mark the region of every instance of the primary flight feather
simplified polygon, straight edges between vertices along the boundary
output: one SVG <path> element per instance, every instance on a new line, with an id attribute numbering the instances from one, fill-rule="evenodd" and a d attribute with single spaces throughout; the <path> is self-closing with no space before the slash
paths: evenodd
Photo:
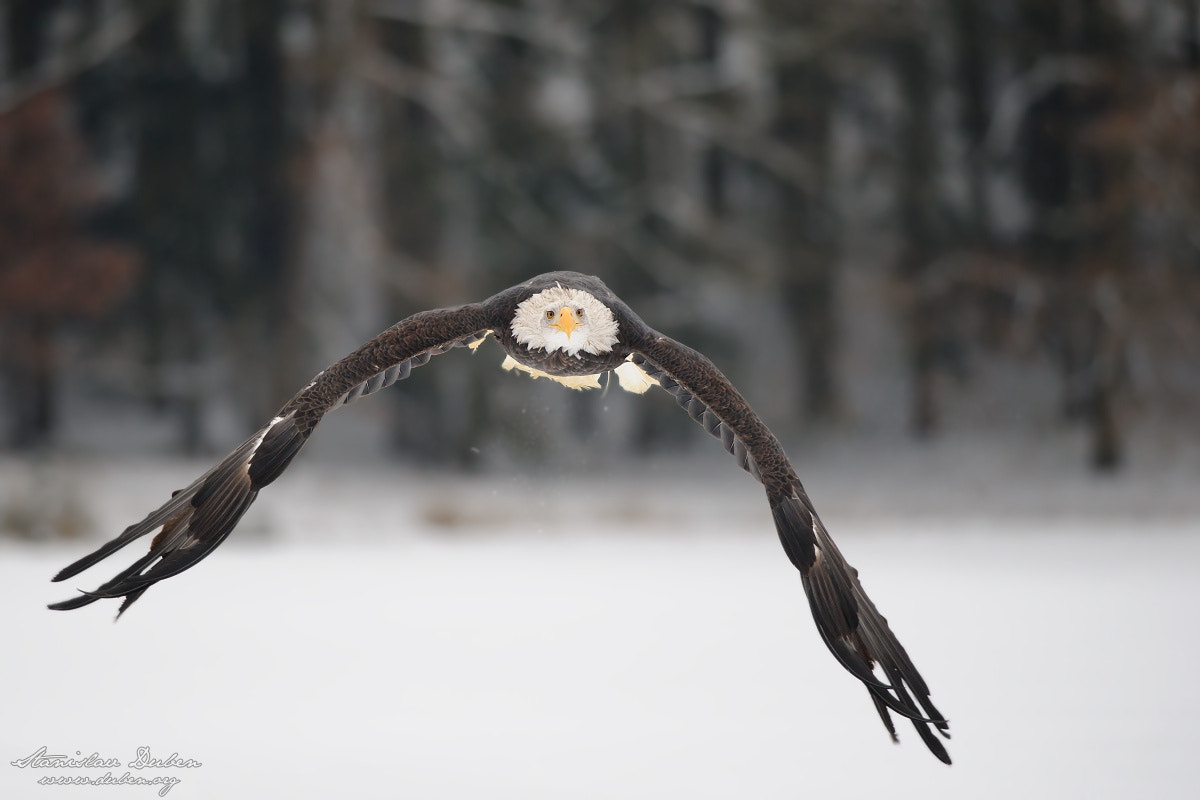
<path id="1" fill-rule="evenodd" d="M 152 585 L 193 566 L 226 539 L 261 489 L 276 479 L 291 462 L 327 412 L 402 379 L 433 356 L 459 346 L 477 347 L 489 333 L 507 353 L 505 364 L 579 388 L 599 385 L 597 376 L 615 370 L 623 387 L 640 393 L 656 383 L 665 390 L 763 485 L 784 552 L 799 572 L 820 636 L 838 661 L 865 686 L 893 741 L 897 738 L 890 711 L 909 719 L 931 752 L 948 765 L 950 758 L 936 733 L 949 739 L 948 723 L 930 700 L 930 690 L 830 537 L 777 440 L 724 375 L 702 354 L 650 328 L 598 279 L 571 271 L 544 274 L 478 303 L 418 313 L 394 325 L 319 374 L 280 409 L 273 419 L 213 468 L 112 541 L 60 571 L 54 581 L 69 579 L 138 538 L 156 531 L 147 554 L 96 589 L 49 607 L 58 610 L 75 609 L 105 598 L 123 598 L 118 617 Z"/>

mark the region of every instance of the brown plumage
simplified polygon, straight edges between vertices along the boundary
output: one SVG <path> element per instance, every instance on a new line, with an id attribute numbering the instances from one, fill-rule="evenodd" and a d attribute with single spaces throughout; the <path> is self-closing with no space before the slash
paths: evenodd
<path id="1" fill-rule="evenodd" d="M 138 538 L 157 530 L 148 554 L 93 591 L 49 607 L 58 610 L 75 609 L 100 599 L 123 597 L 118 617 L 153 584 L 195 565 L 226 538 L 262 488 L 278 478 L 327 412 L 409 376 L 411 369 L 452 348 L 475 344 L 491 333 L 506 353 L 523 365 L 552 376 L 585 376 L 616 369 L 629 360 L 652 378 L 733 455 L 739 465 L 762 483 L 784 551 L 800 574 L 819 633 L 837 660 L 865 685 L 882 720 L 894 740 L 896 735 L 889 710 L 910 719 L 924 742 L 941 761 L 951 762 L 935 731 L 949 739 L 948 724 L 931 702 L 929 689 L 826 531 L 777 439 L 720 371 L 706 357 L 650 328 L 598 279 L 569 271 L 544 274 L 476 304 L 418 313 L 392 326 L 322 372 L 281 408 L 275 417 L 216 466 L 124 533 L 56 574 L 55 582 L 71 578 Z M 603 305 L 587 313 L 610 314 L 616 325 L 616 342 L 571 354 L 548 345 L 521 344 L 513 332 L 520 305 L 556 288 L 558 298 L 566 290 L 581 290 Z M 574 327 L 568 320 L 565 329 L 568 342 Z M 586 309 L 575 309 L 581 321 Z"/>

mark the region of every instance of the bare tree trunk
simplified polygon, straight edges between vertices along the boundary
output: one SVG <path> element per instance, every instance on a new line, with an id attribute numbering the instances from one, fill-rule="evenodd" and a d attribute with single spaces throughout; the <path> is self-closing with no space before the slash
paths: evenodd
<path id="1" fill-rule="evenodd" d="M 778 110 L 773 132 L 782 142 L 800 151 L 816 166 L 814 184 L 806 190 L 791 184 L 780 184 L 780 244 L 785 266 L 783 275 L 785 308 L 795 322 L 797 337 L 801 343 L 804 406 L 808 420 L 829 422 L 836 410 L 835 358 L 837 339 L 834 288 L 836 261 L 836 243 L 828 189 L 828 165 L 831 161 L 830 134 L 834 85 L 823 64 L 814 60 L 779 65 L 777 76 Z"/>
<path id="2" fill-rule="evenodd" d="M 17 327 L 19 331 L 15 337 L 15 363 L 19 366 L 10 372 L 15 398 L 15 422 L 13 440 L 16 447 L 23 450 L 36 449 L 49 443 L 55 424 L 56 364 L 53 323 L 44 315 L 36 314 L 26 318 Z"/>
<path id="3" fill-rule="evenodd" d="M 1200 69 L 1200 4 L 1195 0 L 1179 0 L 1184 15 L 1183 32 L 1183 47 L 1185 63 L 1190 70 Z"/>
<path id="4" fill-rule="evenodd" d="M 967 147 L 964 164 L 968 185 L 968 235 L 978 241 L 988 239 L 990 231 L 990 215 L 987 194 L 987 177 L 985 143 L 990 120 L 988 72 L 993 56 L 991 44 L 990 4 L 970 0 L 949 0 L 948 6 L 953 22 L 957 72 L 956 95 L 961 104 L 959 122 Z"/>
<path id="5" fill-rule="evenodd" d="M 903 244 L 898 266 L 900 273 L 914 288 L 914 306 L 910 312 L 910 330 L 913 382 L 911 424 L 917 436 L 929 436 L 938 429 L 937 375 L 948 326 L 942 315 L 944 304 L 936 297 L 927 296 L 927 274 L 943 245 L 935 221 L 938 214 L 937 186 L 932 177 L 938 168 L 936 134 L 932 118 L 933 90 L 927 43 L 914 31 L 896 43 L 894 48 L 907 120 L 899 162 L 898 200 Z"/>
<path id="6" fill-rule="evenodd" d="M 305 90 L 312 117 L 298 163 L 296 191 L 300 199 L 289 286 L 290 328 L 288 365 L 280 380 L 288 393 L 322 367 L 345 355 L 382 327 L 386 317 L 379 289 L 385 248 L 380 236 L 379 202 L 382 189 L 377 182 L 378 119 L 363 81 L 356 75 L 356 52 L 366 43 L 356 4 L 327 0 L 320 5 L 322 39 L 311 59 L 314 70 Z"/>

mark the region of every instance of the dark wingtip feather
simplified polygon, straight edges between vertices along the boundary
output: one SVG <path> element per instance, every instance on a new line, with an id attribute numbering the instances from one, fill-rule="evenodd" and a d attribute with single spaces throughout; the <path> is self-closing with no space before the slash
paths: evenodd
<path id="1" fill-rule="evenodd" d="M 910 719 L 929 750 L 942 762 L 950 764 L 949 754 L 930 728 L 949 739 L 948 724 L 930 700 L 928 687 L 881 615 L 861 587 L 856 572 L 844 559 L 818 519 L 802 490 L 794 489 L 790 495 L 772 499 L 771 506 L 775 522 L 786 553 L 799 570 L 816 626 L 829 650 L 843 667 L 867 687 L 876 711 L 893 741 L 899 740 L 890 711 Z M 875 672 L 876 663 L 882 669 L 882 676 Z"/>
<path id="2" fill-rule="evenodd" d="M 123 614 L 136 600 L 142 596 L 149 587 L 148 585 L 132 591 L 127 595 L 121 604 L 115 617 L 114 622 L 120 619 Z"/>
<path id="3" fill-rule="evenodd" d="M 50 604 L 46 607 L 51 610 L 73 610 L 91 604 L 100 598 L 91 595 L 79 589 L 81 596 Z"/>
<path id="4" fill-rule="evenodd" d="M 69 610 L 81 607 L 99 599 L 124 597 L 117 618 L 154 583 L 179 573 L 201 560 L 226 538 L 258 493 L 249 474 L 250 461 L 263 434 L 259 432 L 186 489 L 173 494 L 172 499 L 115 539 L 61 571 L 53 580 L 60 581 L 86 569 L 138 538 L 160 528 L 147 553 L 113 578 L 92 591 L 82 591 L 79 597 L 49 605 L 51 610 Z M 285 438 L 289 461 L 297 449 L 293 436 Z"/>
<path id="5" fill-rule="evenodd" d="M 125 533 L 62 569 L 50 580 L 54 582 L 60 582 L 75 576 L 98 563 L 131 541 L 134 537 L 126 537 L 130 529 L 127 529 Z"/>
<path id="6" fill-rule="evenodd" d="M 899 744 L 899 739 L 893 721 L 888 711 L 887 707 L 880 699 L 877 693 L 868 687 L 869 694 L 875 707 L 893 742 Z"/>
<path id="7" fill-rule="evenodd" d="M 948 765 L 952 765 L 952 760 L 943 744 L 932 732 L 929 725 L 914 721 L 914 726 L 918 734 L 931 752 L 942 762 Z"/>
<path id="8" fill-rule="evenodd" d="M 59 571 L 51 580 L 59 583 L 76 575 L 93 566 L 137 539 L 165 525 L 187 507 L 191 499 L 215 470 L 214 468 L 184 489 L 172 491 L 170 500 L 138 523 L 128 527 L 117 537 Z"/>

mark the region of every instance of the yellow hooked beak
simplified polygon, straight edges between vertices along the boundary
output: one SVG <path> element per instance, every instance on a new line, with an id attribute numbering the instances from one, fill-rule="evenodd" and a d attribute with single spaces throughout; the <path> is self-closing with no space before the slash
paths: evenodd
<path id="1" fill-rule="evenodd" d="M 564 306 L 560 310 L 555 321 L 550 323 L 550 327 L 554 327 L 565 333 L 569 339 L 573 330 L 579 326 L 572 309 Z"/>

